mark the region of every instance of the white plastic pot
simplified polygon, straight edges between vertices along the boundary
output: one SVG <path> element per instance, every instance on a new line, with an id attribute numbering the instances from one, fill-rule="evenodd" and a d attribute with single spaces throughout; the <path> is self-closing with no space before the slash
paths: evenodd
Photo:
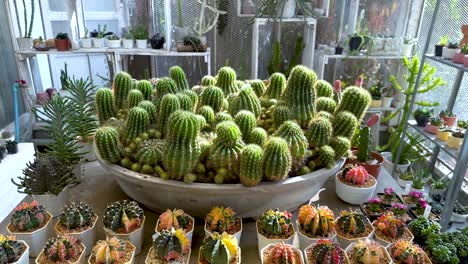
<path id="1" fill-rule="evenodd" d="M 381 248 L 382 248 L 385 255 L 387 259 L 387 262 L 384 263 L 392 264 L 393 262 L 393 261 L 388 252 L 386 247 L 385 246 L 381 246 Z M 345 250 L 348 256 L 349 256 L 349 254 L 352 249 L 357 242 L 355 242 L 351 244 L 346 247 Z"/>
<path id="2" fill-rule="evenodd" d="M 136 254 L 135 251 L 135 246 L 130 242 L 129 241 L 130 246 L 134 248 L 133 253 L 132 251 L 131 257 L 129 261 L 124 263 L 118 263 L 121 264 L 133 264 L 134 262 L 134 258 Z M 92 264 L 93 263 L 95 264 L 95 262 L 92 262 L 93 258 L 94 258 L 93 254 L 91 254 L 88 259 L 88 264 Z"/>
<path id="3" fill-rule="evenodd" d="M 82 38 L 84 39 L 80 39 L 80 44 L 81 48 L 88 49 L 92 48 L 92 39 L 90 38 Z"/>
<path id="4" fill-rule="evenodd" d="M 35 200 L 47 210 L 53 217 L 58 217 L 61 213 L 61 209 L 63 205 L 68 203 L 69 199 L 69 187 L 67 186 L 56 196 L 52 194 L 34 195 L 33 193 L 32 198 Z"/>
<path id="5" fill-rule="evenodd" d="M 20 37 L 16 39 L 18 40 L 17 41 L 19 50 L 31 50 L 33 45 L 33 38 L 28 38 Z"/>
<path id="6" fill-rule="evenodd" d="M 315 246 L 315 244 L 311 244 L 311 245 L 307 247 L 304 251 L 305 262 L 306 264 L 310 264 L 307 257 L 307 252 L 312 249 L 311 248 Z M 347 254 L 345 250 L 343 250 L 344 260 L 343 264 L 344 263 L 349 263 L 348 255 Z"/>
<path id="7" fill-rule="evenodd" d="M 460 52 L 460 49 L 451 49 L 447 47 L 443 47 L 442 56 L 446 59 L 451 59 L 449 60 L 453 59 L 456 53 Z"/>
<path id="8" fill-rule="evenodd" d="M 372 100 L 370 106 L 372 108 L 380 108 L 382 105 L 382 100 L 378 99 L 380 100 Z"/>
<path id="9" fill-rule="evenodd" d="M 233 264 L 240 264 L 241 262 L 241 248 L 239 247 L 237 247 L 238 253 L 238 262 L 236 263 Z M 199 251 L 199 253 L 197 263 L 200 264 L 204 264 L 201 262 L 201 258 L 202 246 Z M 234 263 L 229 263 L 232 264 Z"/>
<path id="10" fill-rule="evenodd" d="M 96 48 L 103 48 L 105 46 L 104 43 L 104 38 L 94 38 L 92 39 L 93 43 L 93 47 Z"/>
<path id="11" fill-rule="evenodd" d="M 401 55 L 402 55 L 406 57 L 412 57 L 413 53 L 413 44 L 402 44 L 401 49 Z"/>
<path id="12" fill-rule="evenodd" d="M 29 248 L 28 244 L 24 241 L 22 240 L 18 240 L 18 242 L 20 242 L 24 244 L 26 248 L 23 253 L 20 257 L 16 262 L 10 263 L 11 264 L 29 264 Z"/>
<path id="13" fill-rule="evenodd" d="M 80 256 L 77 261 L 73 262 L 67 262 L 67 264 L 85 264 L 86 262 L 85 252 L 86 250 L 86 246 L 82 243 L 81 245 L 83 246 L 83 250 Z M 38 264 L 47 264 L 39 261 L 39 260 L 42 254 L 44 254 L 44 250 L 41 250 L 41 251 L 39 255 L 35 260 L 35 263 Z"/>
<path id="14" fill-rule="evenodd" d="M 150 257 L 153 251 L 155 250 L 153 246 L 149 249 L 147 256 L 145 260 L 145 264 L 153 263 L 153 261 L 152 263 Z M 189 264 L 190 260 L 191 253 L 191 249 L 189 249 L 189 253 L 188 251 L 185 264 Z"/>
<path id="15" fill-rule="evenodd" d="M 367 221 L 370 226 L 371 226 L 372 230 L 369 234 L 369 235 L 361 237 L 353 238 L 349 239 L 343 236 L 341 236 L 338 232 L 336 235 L 337 240 L 339 244 L 340 244 L 342 248 L 346 248 L 351 244 L 356 242 L 359 240 L 365 240 L 366 238 L 371 239 L 374 235 L 374 228 L 367 218 Z M 339 217 L 334 221 L 337 223 L 340 217 Z"/>
<path id="16" fill-rule="evenodd" d="M 121 41 L 120 39 L 118 40 L 107 40 L 107 44 L 108 48 L 120 48 L 121 46 Z"/>
<path id="17" fill-rule="evenodd" d="M 464 223 L 468 218 L 468 214 L 464 214 L 464 215 L 453 212 L 451 218 L 451 220 L 455 222 L 459 222 Z"/>
<path id="18" fill-rule="evenodd" d="M 240 244 L 242 230 L 243 230 L 242 220 L 241 218 L 240 229 L 240 230 L 234 234 L 233 235 L 238 241 Z M 207 228 L 207 224 L 205 219 L 204 231 L 205 229 L 205 237 L 208 237 L 212 235 L 212 232 Z"/>
<path id="19" fill-rule="evenodd" d="M 284 4 L 284 8 L 279 10 L 278 11 L 278 16 L 284 18 L 291 18 L 295 16 L 296 14 L 296 0 L 286 0 L 288 1 Z"/>
<path id="20" fill-rule="evenodd" d="M 415 188 L 411 185 L 410 191 L 424 192 L 424 188 L 420 189 L 417 189 Z"/>
<path id="21" fill-rule="evenodd" d="M 391 107 L 391 105 L 393 101 L 393 97 L 383 97 L 382 100 L 382 107 Z"/>
<path id="22" fill-rule="evenodd" d="M 95 161 L 96 159 L 96 157 L 95 152 L 93 147 L 93 143 L 83 142 L 79 141 L 78 143 L 77 141 L 77 145 L 80 149 L 79 148 L 79 153 L 85 153 L 82 158 L 82 161 L 89 161 L 87 162 Z"/>
<path id="23" fill-rule="evenodd" d="M 127 234 L 123 233 L 116 233 L 113 231 L 105 227 L 104 228 L 106 235 L 111 237 L 114 236 L 118 237 L 118 238 L 130 241 L 135 247 L 135 255 L 138 255 L 141 251 L 143 243 L 144 235 L 144 229 L 145 217 L 143 217 L 143 220 L 140 227 L 132 232 Z"/>
<path id="24" fill-rule="evenodd" d="M 294 228 L 294 226 L 292 226 L 293 230 L 293 234 L 289 237 L 285 239 L 270 239 L 266 237 L 259 233 L 258 228 L 258 220 L 256 223 L 256 229 L 258 240 L 258 249 L 260 256 L 262 255 L 261 252 L 261 250 L 270 244 L 274 244 L 278 243 L 283 242 L 286 244 L 293 245 L 293 243 L 296 232 Z"/>
<path id="25" fill-rule="evenodd" d="M 49 215 L 49 219 L 47 223 L 41 228 L 32 232 L 12 232 L 10 229 L 10 225 L 7 226 L 7 229 L 10 234 L 16 236 L 16 239 L 24 241 L 29 247 L 29 257 L 37 257 L 46 243 L 52 233 L 52 225 L 51 223 L 52 219 L 52 215 L 47 212 Z"/>
<path id="26" fill-rule="evenodd" d="M 188 239 L 192 242 L 193 235 L 193 231 L 195 227 L 195 219 L 189 215 L 186 215 L 189 217 L 193 224 L 192 226 L 192 230 L 190 232 L 186 232 L 186 235 Z M 158 218 L 155 228 L 155 233 L 159 234 L 159 231 L 157 231 L 157 228 L 159 224 L 159 218 Z"/>
<path id="27" fill-rule="evenodd" d="M 136 48 L 139 49 L 146 49 L 147 47 L 147 39 L 142 40 L 140 39 L 136 39 Z"/>
<path id="28" fill-rule="evenodd" d="M 132 39 L 122 39 L 123 48 L 128 49 L 132 49 L 134 46 L 134 40 Z"/>
<path id="29" fill-rule="evenodd" d="M 341 182 L 338 177 L 342 172 L 338 172 L 335 177 L 336 193 L 339 198 L 345 202 L 354 205 L 359 205 L 369 200 L 373 195 L 377 184 L 377 180 L 371 175 L 368 176 L 373 178 L 375 182 L 371 187 L 363 188 L 355 187 L 347 185 Z"/>
<path id="30" fill-rule="evenodd" d="M 311 245 L 316 243 L 318 239 L 330 239 L 335 242 L 336 240 L 336 231 L 334 231 L 327 237 L 309 238 L 306 234 L 302 233 L 298 220 L 296 220 L 297 233 L 299 238 L 299 242 L 300 250 L 304 250 Z"/>
<path id="31" fill-rule="evenodd" d="M 96 240 L 96 228 L 95 228 L 98 218 L 97 214 L 96 217 L 95 221 L 90 228 L 84 231 L 75 233 L 64 233 L 60 232 L 58 228 L 60 221 L 60 220 L 55 224 L 54 229 L 55 233 L 59 235 L 68 235 L 76 238 L 80 240 L 85 246 L 85 255 L 88 256 L 91 252 L 93 247 Z"/>
<path id="32" fill-rule="evenodd" d="M 412 184 L 412 180 L 403 180 L 399 177 L 398 176 L 397 181 L 399 186 L 403 188 L 405 188 L 407 184 L 411 184 L 410 185 Z"/>
<path id="33" fill-rule="evenodd" d="M 264 262 L 263 256 L 265 251 L 269 250 L 270 248 L 275 246 L 276 243 L 272 243 L 267 245 L 260 250 L 260 254 L 261 262 L 263 264 Z M 300 257 L 300 258 L 299 262 L 294 262 L 292 263 L 299 264 L 304 264 L 304 258 L 302 252 L 298 249 L 296 247 L 292 246 L 292 250 L 296 252 Z"/>

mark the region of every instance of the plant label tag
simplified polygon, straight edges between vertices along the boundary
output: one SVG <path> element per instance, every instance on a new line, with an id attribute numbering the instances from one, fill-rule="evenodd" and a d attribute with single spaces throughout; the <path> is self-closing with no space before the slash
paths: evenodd
<path id="1" fill-rule="evenodd" d="M 409 194 L 409 193 L 411 189 L 411 184 L 407 183 L 409 184 L 406 184 L 405 189 L 405 194 Z"/>
<path id="2" fill-rule="evenodd" d="M 429 205 L 427 205 L 423 214 L 423 217 L 427 219 L 428 219 L 430 214 L 431 210 L 432 207 Z"/>

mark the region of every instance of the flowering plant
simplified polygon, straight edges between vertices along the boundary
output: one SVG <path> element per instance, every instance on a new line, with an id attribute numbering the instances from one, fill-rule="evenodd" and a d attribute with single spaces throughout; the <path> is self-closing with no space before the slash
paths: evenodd
<path id="1" fill-rule="evenodd" d="M 417 215 L 423 215 L 424 212 L 428 204 L 428 203 L 425 199 L 421 198 L 418 201 L 414 210 L 415 211 Z"/>
<path id="2" fill-rule="evenodd" d="M 381 208 L 381 199 L 379 198 L 372 198 L 367 201 L 368 205 L 368 210 L 372 212 L 379 212 Z"/>
<path id="3" fill-rule="evenodd" d="M 409 201 L 407 201 L 411 204 L 415 204 L 418 203 L 419 199 L 421 199 L 423 197 L 423 193 L 419 191 L 411 191 L 408 193 Z"/>
<path id="4" fill-rule="evenodd" d="M 392 208 L 392 212 L 397 216 L 401 216 L 405 214 L 407 209 L 407 206 L 403 204 L 399 203 L 393 203 L 391 207 Z"/>

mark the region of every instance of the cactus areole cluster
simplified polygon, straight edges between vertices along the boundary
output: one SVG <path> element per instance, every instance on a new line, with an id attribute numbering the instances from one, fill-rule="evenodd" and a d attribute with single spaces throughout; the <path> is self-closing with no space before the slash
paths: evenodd
<path id="1" fill-rule="evenodd" d="M 205 76 L 200 84 L 191 89 L 182 68 L 177 66 L 171 68 L 169 77 L 160 78 L 153 84 L 144 80 L 135 82 L 127 72 L 116 73 L 112 89 L 102 88 L 96 93 L 96 107 L 101 127 L 96 131 L 95 142 L 100 158 L 133 171 L 164 179 L 182 181 L 190 183 L 242 184 L 246 186 L 255 186 L 262 182 L 283 180 L 292 177 L 308 174 L 322 168 L 334 168 L 336 160 L 349 155 L 350 143 L 356 129 L 371 101 L 371 96 L 365 89 L 353 86 L 347 88 L 341 95 L 341 101 L 336 100 L 333 88 L 327 81 L 318 80 L 315 72 L 299 64 L 291 70 L 288 80 L 280 73 L 274 73 L 268 82 L 257 80 L 238 81 L 236 72 L 230 67 L 222 67 L 216 76 Z"/>

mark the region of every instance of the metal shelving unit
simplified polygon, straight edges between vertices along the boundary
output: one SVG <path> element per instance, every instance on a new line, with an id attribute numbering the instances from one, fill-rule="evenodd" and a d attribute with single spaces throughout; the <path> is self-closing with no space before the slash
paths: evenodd
<path id="1" fill-rule="evenodd" d="M 447 192 L 445 205 L 442 212 L 441 221 L 442 230 L 446 230 L 450 221 L 454 205 L 462 186 L 467 169 L 468 163 L 468 136 L 465 135 L 460 151 L 458 153 L 448 149 L 445 145 L 416 126 L 410 121 L 408 115 L 407 120 L 401 120 L 405 123 L 401 141 L 399 142 L 404 142 L 405 140 L 406 132 L 409 126 L 413 127 L 419 133 L 425 136 L 427 140 L 429 140 L 435 144 L 432 155 L 431 162 L 431 166 L 433 169 L 439 153 L 441 149 L 456 160 L 456 163 L 450 183 Z M 419 71 L 417 78 L 413 95 L 410 105 L 410 111 L 414 107 L 417 94 L 422 76 L 423 68 L 426 61 L 433 61 L 445 64 L 457 70 L 457 76 L 450 95 L 447 110 L 452 111 L 460 88 L 464 73 L 468 71 L 463 65 L 453 63 L 453 62 L 427 53 L 431 37 L 433 33 L 434 27 L 441 3 L 442 2 L 437 0 L 428 34 L 427 40 L 424 47 L 424 55 L 422 58 Z M 403 148 L 403 144 L 400 144 L 398 150 L 395 160 L 399 160 Z"/>

